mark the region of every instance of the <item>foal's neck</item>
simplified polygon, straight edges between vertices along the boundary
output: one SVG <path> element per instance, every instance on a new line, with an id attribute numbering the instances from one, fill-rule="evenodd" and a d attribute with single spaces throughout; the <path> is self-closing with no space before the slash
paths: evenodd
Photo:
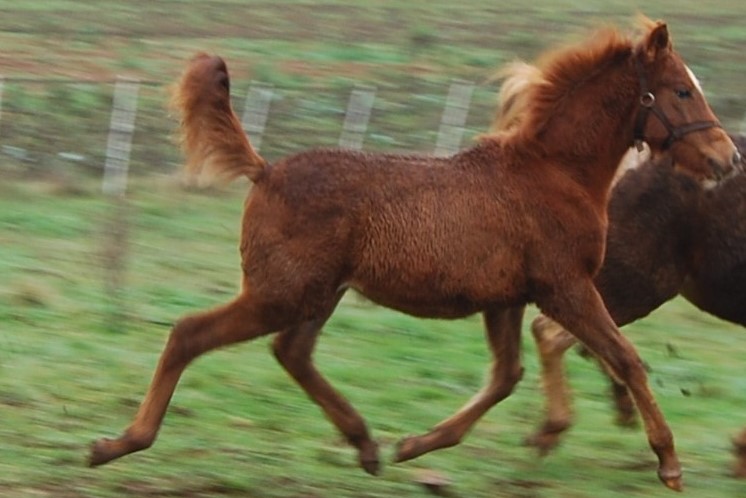
<path id="1" fill-rule="evenodd" d="M 633 142 L 633 130 L 639 83 L 632 60 L 628 58 L 610 65 L 590 76 L 568 92 L 556 114 L 548 123 L 542 134 L 544 148 L 550 156 L 556 159 L 563 169 L 585 187 L 595 197 L 606 200 L 613 179 L 623 156 Z"/>

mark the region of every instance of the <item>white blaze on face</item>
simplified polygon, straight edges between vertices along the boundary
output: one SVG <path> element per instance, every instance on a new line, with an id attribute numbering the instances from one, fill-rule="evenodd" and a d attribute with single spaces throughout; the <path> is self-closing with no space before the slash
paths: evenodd
<path id="1" fill-rule="evenodd" d="M 704 93 L 701 85 L 698 79 L 691 69 L 687 66 L 685 66 L 687 73 L 695 87 L 700 93 L 700 94 L 704 95 Z"/>
<path id="2" fill-rule="evenodd" d="M 619 181 L 627 172 L 640 166 L 650 159 L 651 155 L 649 146 L 645 143 L 643 143 L 643 149 L 639 152 L 636 147 L 630 147 L 621 160 L 612 181 L 612 189 Z"/>
<path id="3" fill-rule="evenodd" d="M 704 190 L 712 190 L 716 188 L 719 184 L 717 180 L 709 179 L 705 179 L 701 182 Z"/>

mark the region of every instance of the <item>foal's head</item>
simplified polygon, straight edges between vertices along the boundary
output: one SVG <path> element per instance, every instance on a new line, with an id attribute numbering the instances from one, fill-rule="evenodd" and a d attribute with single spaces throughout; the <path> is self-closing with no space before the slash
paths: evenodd
<path id="1" fill-rule="evenodd" d="M 740 154 L 710 108 L 695 76 L 673 49 L 666 24 L 659 22 L 646 21 L 646 34 L 634 49 L 633 58 L 640 84 L 640 101 L 634 129 L 635 141 L 639 144 L 646 142 L 654 153 L 669 152 L 677 165 L 703 182 L 710 183 L 717 181 L 740 169 L 741 161 Z"/>
<path id="2" fill-rule="evenodd" d="M 628 153 L 626 159 L 636 163 L 646 160 L 651 155 L 668 155 L 668 161 L 706 185 L 711 185 L 742 168 L 740 154 L 720 125 L 705 99 L 700 86 L 692 72 L 673 49 L 666 25 L 643 19 L 645 34 L 638 43 L 626 42 L 632 71 L 636 80 L 638 101 L 634 125 L 634 142 L 641 152 L 645 143 L 645 153 L 636 157 Z M 494 134 L 520 127 L 535 99 L 536 89 L 546 85 L 547 78 L 542 68 L 516 61 L 506 67 L 498 74 L 504 80 L 498 99 L 498 107 L 490 132 Z M 623 47 L 625 42 L 617 39 L 618 44 Z"/>

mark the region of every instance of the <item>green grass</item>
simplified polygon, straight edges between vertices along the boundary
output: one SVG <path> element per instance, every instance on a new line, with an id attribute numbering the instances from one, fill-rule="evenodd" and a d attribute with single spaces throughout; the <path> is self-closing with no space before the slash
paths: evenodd
<path id="1" fill-rule="evenodd" d="M 615 428 L 604 382 L 591 363 L 569 353 L 568 362 L 576 399 L 577 423 L 557 452 L 542 460 L 520 442 L 539 421 L 542 404 L 533 347 L 526 333 L 524 359 L 527 373 L 515 394 L 490 412 L 460 446 L 396 466 L 389 463 L 398 437 L 423 431 L 452 413 L 482 385 L 488 361 L 479 318 L 456 321 L 418 320 L 374 306 L 352 295 L 345 299 L 325 329 L 316 357 L 320 367 L 367 418 L 387 463 L 382 477 L 371 478 L 355 467 L 355 454 L 274 361 L 265 339 L 219 351 L 198 360 L 184 376 L 155 447 L 97 470 L 84 467 L 88 444 L 99 435 L 116 435 L 127 425 L 141 399 L 168 332 L 167 324 L 187 313 L 227 300 L 235 291 L 238 277 L 237 234 L 243 187 L 208 193 L 183 191 L 166 181 L 133 184 L 128 212 L 129 228 L 126 287 L 121 297 L 124 314 L 103 291 L 107 272 L 100 257 L 113 207 L 95 194 L 96 184 L 85 185 L 75 197 L 38 183 L 5 184 L 0 203 L 0 237 L 3 243 L 0 292 L 0 434 L 5 454 L 0 464 L 0 487 L 3 496 L 244 496 L 259 497 L 344 496 L 427 496 L 415 479 L 423 468 L 443 473 L 452 480 L 451 491 L 460 496 L 616 497 L 669 495 L 655 479 L 655 461 L 641 431 Z M 687 303 L 677 301 L 626 329 L 651 367 L 650 381 L 678 439 L 689 496 L 732 497 L 742 492 L 744 484 L 727 476 L 731 460 L 729 438 L 741 427 L 746 388 L 739 372 L 746 348 L 736 327 L 696 313 Z"/>
<path id="2" fill-rule="evenodd" d="M 414 479 L 421 470 L 434 470 L 450 477 L 452 497 L 671 497 L 655 479 L 655 462 L 642 431 L 615 428 L 605 382 L 591 363 L 569 353 L 568 366 L 575 393 L 577 423 L 557 452 L 542 460 L 520 443 L 540 420 L 542 402 L 533 345 L 525 333 L 525 376 L 514 395 L 490 412 L 461 445 L 402 465 L 389 464 L 398 438 L 422 432 L 453 412 L 481 386 L 488 360 L 479 318 L 451 322 L 412 319 L 348 295 L 326 327 L 316 357 L 321 368 L 366 416 L 387 464 L 381 477 L 371 478 L 355 467 L 355 454 L 273 360 L 267 338 L 210 354 L 188 368 L 155 447 L 94 471 L 84 466 L 89 442 L 103 435 L 116 435 L 128 424 L 144 392 L 172 322 L 185 314 L 228 300 L 238 285 L 237 237 L 244 187 L 208 192 L 183 191 L 170 179 L 181 158 L 169 139 L 175 122 L 164 110 L 165 86 L 179 76 L 184 60 L 197 50 L 217 52 L 229 59 L 236 107 L 239 111 L 252 78 L 277 85 L 262 151 L 269 159 L 313 145 L 335 145 L 350 90 L 359 82 L 379 89 L 366 143 L 369 148 L 432 150 L 449 81 L 457 77 L 477 82 L 466 138 L 485 130 L 492 114 L 495 88 L 485 83 L 494 69 L 518 56 L 530 60 L 547 47 L 578 36 L 601 20 L 627 25 L 636 8 L 627 1 L 540 0 L 520 5 L 500 0 L 381 2 L 304 1 L 276 2 L 230 0 L 133 2 L 0 1 L 0 73 L 6 76 L 0 125 L 0 347 L 0 495 L 4 497 L 353 497 L 430 496 Z M 744 495 L 746 484 L 729 478 L 730 438 L 745 424 L 742 328 L 705 316 L 678 299 L 626 330 L 651 368 L 650 382 L 677 438 L 689 497 L 727 498 Z M 714 110 L 732 130 L 741 124 L 746 103 L 740 82 L 746 62 L 746 12 L 737 2 L 684 0 L 644 7 L 648 16 L 668 19 L 676 45 L 703 81 Z M 150 83 L 141 89 L 131 168 L 135 176 L 128 195 L 124 288 L 115 296 L 106 293 L 107 255 L 119 248 L 108 240 L 116 207 L 98 194 L 112 96 L 109 81 L 119 74 L 134 75 Z M 25 81 L 18 78 L 93 80 L 89 85 Z M 59 152 L 81 155 L 74 161 Z"/>

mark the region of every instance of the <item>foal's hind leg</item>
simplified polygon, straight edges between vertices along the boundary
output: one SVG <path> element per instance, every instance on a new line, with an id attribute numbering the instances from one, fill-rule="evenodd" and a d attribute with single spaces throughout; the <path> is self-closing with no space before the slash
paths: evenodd
<path id="1" fill-rule="evenodd" d="M 358 451 L 360 465 L 368 473 L 375 475 L 379 472 L 378 449 L 376 443 L 372 441 L 364 420 L 349 402 L 331 386 L 315 367 L 312 361 L 312 353 L 321 328 L 331 313 L 331 308 L 326 315 L 320 318 L 283 331 L 274 339 L 273 348 L 276 358 L 291 376 L 303 389 L 312 400 L 318 404 L 336 427 Z"/>
<path id="2" fill-rule="evenodd" d="M 572 411 L 570 405 L 570 390 L 567 384 L 563 364 L 564 353 L 576 342 L 575 338 L 558 324 L 544 315 L 540 315 L 532 322 L 531 329 L 536 343 L 541 365 L 541 376 L 546 405 L 546 418 L 539 429 L 526 439 L 526 443 L 539 449 L 540 453 L 544 455 L 557 445 L 561 434 L 570 427 L 572 420 Z"/>
<path id="3" fill-rule="evenodd" d="M 631 343 L 621 334 L 606 310 L 600 296 L 590 280 L 563 285 L 563 292 L 544 297 L 537 302 L 544 312 L 557 321 L 585 344 L 588 349 L 606 363 L 612 370 L 617 378 L 627 385 L 636 403 L 644 423 L 650 445 L 659 459 L 658 475 L 667 486 L 676 490 L 681 490 L 681 468 L 674 447 L 673 436 L 647 384 L 647 376 L 641 360 Z"/>
<path id="4" fill-rule="evenodd" d="M 480 418 L 493 406 L 510 395 L 514 387 L 524 373 L 520 363 L 520 337 L 524 306 L 506 309 L 488 310 L 484 314 L 487 336 L 493 357 L 493 362 L 490 382 L 482 390 L 455 414 L 437 425 L 427 434 L 406 438 L 399 443 L 395 461 L 400 462 L 412 459 L 434 450 L 453 446 L 459 443 L 476 421 Z"/>
<path id="5" fill-rule="evenodd" d="M 120 457 L 150 447 L 155 439 L 180 376 L 190 362 L 203 353 L 222 346 L 254 338 L 272 331 L 271 326 L 262 322 L 260 310 L 253 306 L 248 296 L 244 295 L 229 304 L 213 310 L 189 316 L 179 321 L 172 330 L 167 343 L 162 353 L 148 391 L 132 423 L 122 436 L 116 439 L 102 438 L 93 444 L 89 462 L 91 466 L 101 465 Z"/>

